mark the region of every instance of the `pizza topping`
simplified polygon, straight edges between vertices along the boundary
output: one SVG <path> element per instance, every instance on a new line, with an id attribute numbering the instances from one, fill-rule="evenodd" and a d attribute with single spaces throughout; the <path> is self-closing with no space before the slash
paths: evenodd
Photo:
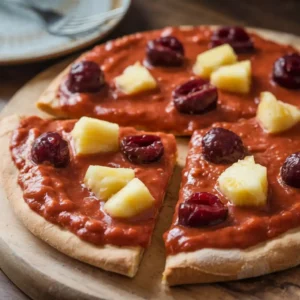
<path id="1" fill-rule="evenodd" d="M 105 83 L 104 75 L 98 64 L 92 61 L 81 61 L 73 64 L 67 78 L 66 85 L 69 91 L 73 93 L 93 93 L 97 92 L 102 88 Z"/>
<path id="2" fill-rule="evenodd" d="M 147 69 L 138 62 L 133 65 L 127 67 L 120 76 L 116 77 L 115 80 L 116 87 L 124 94 L 131 95 L 150 90 L 155 89 L 157 85 L 155 80 Z"/>
<path id="3" fill-rule="evenodd" d="M 211 49 L 199 54 L 196 59 L 196 62 L 193 67 L 193 72 L 197 75 L 207 79 L 210 77 L 211 73 L 220 67 L 226 65 L 232 64 L 237 61 L 237 57 L 234 51 L 230 45 L 227 44 Z"/>
<path id="4" fill-rule="evenodd" d="M 268 185 L 267 172 L 267 168 L 255 163 L 253 156 L 247 156 L 244 160 L 240 160 L 225 170 L 220 176 L 218 180 L 219 188 L 223 195 L 227 197 L 234 205 L 241 206 L 258 206 L 265 205 L 267 201 Z"/>
<path id="5" fill-rule="evenodd" d="M 128 136 L 124 137 L 121 141 L 121 150 L 128 160 L 136 164 L 146 164 L 158 161 L 164 153 L 164 147 L 160 137 L 155 135 L 135 135 L 133 136 Z"/>
<path id="6" fill-rule="evenodd" d="M 263 92 L 260 96 L 260 102 L 257 111 L 257 119 L 264 130 L 269 133 L 278 133 L 286 130 L 296 125 L 300 120 L 300 109 L 295 106 L 285 103 L 276 99 L 276 98 L 272 93 L 268 92 Z"/>
<path id="7" fill-rule="evenodd" d="M 130 218 L 135 216 L 141 213 L 150 208 L 154 205 L 155 200 L 143 182 L 137 178 L 134 178 L 123 188 L 116 194 L 109 199 L 104 205 L 104 209 L 110 216 L 118 218 Z"/>
<path id="8" fill-rule="evenodd" d="M 208 225 L 215 225 L 222 222 L 226 219 L 228 214 L 228 210 L 226 206 L 222 203 L 218 197 L 210 193 L 204 192 L 195 193 L 185 202 L 180 204 L 178 212 L 178 221 L 180 225 L 194 227 L 198 227 Z"/>
<path id="9" fill-rule="evenodd" d="M 49 163 L 55 167 L 59 168 L 66 167 L 69 163 L 70 160 L 68 143 L 62 137 L 59 133 L 55 132 L 47 132 L 40 135 L 33 143 L 31 150 L 31 158 L 36 164 Z"/>
<path id="10" fill-rule="evenodd" d="M 216 127 L 208 131 L 202 139 L 202 152 L 205 159 L 210 162 L 217 164 L 227 164 L 236 162 L 236 161 L 245 157 L 246 152 L 245 148 L 241 139 L 238 135 L 231 131 L 220 127 Z"/>
<path id="11" fill-rule="evenodd" d="M 281 177 L 286 184 L 292 187 L 299 188 L 300 188 L 300 152 L 296 152 L 287 157 L 281 169 Z"/>
<path id="12" fill-rule="evenodd" d="M 109 152 L 113 152 L 119 150 L 119 126 L 116 124 L 92 118 L 83 117 L 78 121 L 77 121 L 71 133 L 72 139 L 73 137 L 75 151 L 77 155 L 85 155 L 98 153 Z"/>
<path id="13" fill-rule="evenodd" d="M 147 61 L 151 64 L 155 66 L 181 66 L 184 61 L 184 49 L 182 44 L 176 37 L 172 36 L 165 36 L 152 40 L 150 40 L 147 45 L 146 50 Z"/>
<path id="14" fill-rule="evenodd" d="M 236 53 L 240 53 L 251 52 L 254 50 L 254 45 L 252 40 L 248 34 L 243 28 L 235 26 L 227 26 L 219 28 L 213 32 L 210 45 L 213 47 L 219 46 L 223 44 L 228 44 L 232 46 Z"/>
<path id="15" fill-rule="evenodd" d="M 211 83 L 215 85 L 218 88 L 227 91 L 237 93 L 245 94 L 250 91 L 251 83 L 251 63 L 249 59 L 245 61 L 239 62 L 228 66 L 224 66 L 219 68 L 219 69 L 212 73 L 211 78 Z"/>
<path id="16" fill-rule="evenodd" d="M 275 82 L 283 87 L 290 89 L 299 89 L 300 87 L 300 55 L 297 53 L 293 53 L 291 54 L 285 55 L 276 60 L 273 67 L 273 79 Z"/>
<path id="17" fill-rule="evenodd" d="M 176 109 L 182 113 L 189 114 L 200 114 L 208 111 L 215 108 L 218 100 L 218 95 L 217 88 L 212 85 L 207 81 L 202 79 L 195 79 L 187 82 L 177 87 L 173 92 L 173 101 Z"/>
<path id="18" fill-rule="evenodd" d="M 114 168 L 102 166 L 91 165 L 89 166 L 84 178 L 84 182 L 87 187 L 94 193 L 96 197 L 100 200 L 106 201 L 120 190 L 131 180 L 135 177 L 135 173 L 133 169 L 127 168 Z"/>

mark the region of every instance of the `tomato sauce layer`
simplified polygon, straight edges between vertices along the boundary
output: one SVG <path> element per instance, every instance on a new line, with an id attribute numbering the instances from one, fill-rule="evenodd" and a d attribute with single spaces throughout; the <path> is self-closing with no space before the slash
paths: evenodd
<path id="1" fill-rule="evenodd" d="M 173 136 L 161 133 L 156 133 L 161 137 L 165 151 L 163 157 L 157 162 L 145 165 L 135 165 L 129 162 L 120 151 L 112 153 L 90 155 L 83 157 L 74 156 L 70 142 L 70 133 L 74 126 L 76 120 L 60 121 L 43 120 L 37 117 L 30 117 L 22 120 L 20 126 L 13 133 L 10 146 L 12 157 L 19 171 L 18 183 L 22 187 L 24 200 L 30 208 L 50 222 L 69 230 L 85 241 L 98 245 L 110 244 L 120 246 L 136 246 L 147 247 L 150 242 L 157 215 L 163 200 L 168 183 L 171 176 L 176 157 L 176 143 Z M 99 165 L 103 166 L 129 168 L 134 169 L 136 177 L 140 179 L 148 188 L 155 200 L 155 206 L 134 218 L 128 219 L 115 219 L 106 214 L 103 209 L 104 202 L 97 199 L 83 184 L 83 179 L 89 165 Z M 57 131 L 69 142 L 71 158 L 69 165 L 65 168 L 56 168 L 50 165 L 44 164 L 37 165 L 33 163 L 30 157 L 31 144 L 41 134 L 49 131 Z M 141 133 L 132 128 L 120 128 L 120 138 Z"/>
<path id="2" fill-rule="evenodd" d="M 209 43 L 212 32 L 209 28 L 201 27 L 185 28 L 171 28 L 135 34 L 118 39 L 96 47 L 82 56 L 77 60 L 90 60 L 99 64 L 104 72 L 107 86 L 97 93 L 70 93 L 65 84 L 66 76 L 57 92 L 59 100 L 56 109 L 58 115 L 64 114 L 72 117 L 91 116 L 118 123 L 123 126 L 133 126 L 155 131 L 166 131 L 189 136 L 196 129 L 201 129 L 209 126 L 215 122 L 232 122 L 242 118 L 249 118 L 255 115 L 257 104 L 255 100 L 261 91 L 269 91 L 275 94 L 277 98 L 295 105 L 300 95 L 300 91 L 291 91 L 281 87 L 272 82 L 271 77 L 273 64 L 276 59 L 287 53 L 296 51 L 293 47 L 281 45 L 264 39 L 255 34 L 250 34 L 253 40 L 255 48 L 253 53 L 239 55 L 239 60 L 250 59 L 252 64 L 252 85 L 250 93 L 245 95 L 231 93 L 219 90 L 219 96 L 217 108 L 209 112 L 198 115 L 190 115 L 181 113 L 174 107 L 172 99 L 172 91 L 178 86 L 191 79 L 196 77 L 192 71 L 197 55 L 209 49 Z M 185 61 L 182 67 L 153 67 L 145 61 L 145 51 L 147 42 L 163 35 L 173 35 L 181 41 L 185 50 Z M 149 70 L 159 85 L 155 90 L 134 95 L 125 95 L 118 92 L 114 84 L 114 78 L 122 73 L 125 68 L 139 61 L 143 63 Z"/>
<path id="3" fill-rule="evenodd" d="M 277 135 L 267 135 L 254 118 L 234 124 L 226 123 L 218 123 L 213 127 L 221 127 L 231 130 L 240 136 L 248 149 L 249 155 L 253 155 L 256 163 L 263 165 L 267 168 L 268 185 L 268 198 L 267 205 L 262 207 L 240 207 L 231 205 L 225 197 L 219 192 L 217 182 L 219 175 L 231 165 L 219 164 L 213 164 L 205 160 L 202 155 L 201 139 L 209 129 L 195 132 L 190 142 L 186 165 L 182 174 L 182 184 L 176 209 L 171 228 L 164 236 L 168 254 L 175 254 L 179 252 L 195 251 L 204 248 L 210 248 L 231 249 L 235 248 L 244 249 L 273 238 L 293 228 L 300 226 L 300 190 L 286 185 L 281 181 L 280 170 L 286 158 L 291 154 L 300 150 L 300 124 L 289 130 Z M 178 205 L 188 199 L 195 192 L 209 192 L 218 196 L 224 203 L 228 203 L 229 215 L 226 221 L 217 225 L 198 228 L 185 227 L 178 224 Z"/>

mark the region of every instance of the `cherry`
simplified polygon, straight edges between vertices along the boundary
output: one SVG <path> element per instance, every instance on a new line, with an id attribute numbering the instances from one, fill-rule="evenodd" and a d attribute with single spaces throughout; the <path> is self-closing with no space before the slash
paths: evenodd
<path id="1" fill-rule="evenodd" d="M 296 89 L 300 88 L 300 55 L 297 53 L 293 53 L 291 54 L 285 55 L 276 60 L 273 67 L 273 80 L 280 85 L 286 88 L 291 89 Z"/>
<path id="2" fill-rule="evenodd" d="M 31 150 L 31 157 L 33 161 L 37 164 L 41 164 L 47 162 L 58 168 L 67 166 L 70 160 L 68 144 L 62 137 L 59 133 L 55 132 L 47 132 L 40 135 L 33 143 Z"/>
<path id="3" fill-rule="evenodd" d="M 179 66 L 183 64 L 184 58 L 184 49 L 182 44 L 176 37 L 170 36 L 161 37 L 153 40 L 150 40 L 147 44 L 146 50 L 147 60 L 149 63 L 155 66 Z"/>
<path id="4" fill-rule="evenodd" d="M 281 169 L 281 177 L 286 184 L 293 187 L 298 188 L 300 188 L 300 152 L 296 152 L 287 157 Z"/>
<path id="5" fill-rule="evenodd" d="M 98 64 L 92 61 L 81 61 L 73 64 L 67 78 L 66 85 L 69 91 L 73 93 L 79 92 L 80 93 L 91 93 L 98 92 L 105 83 L 104 75 Z"/>
<path id="6" fill-rule="evenodd" d="M 254 46 L 252 40 L 248 34 L 243 28 L 235 26 L 226 26 L 216 29 L 213 33 L 211 39 L 211 44 L 210 42 L 211 47 L 215 47 L 223 44 L 227 44 L 231 45 L 235 52 L 240 53 L 250 52 L 254 50 Z"/>
<path id="7" fill-rule="evenodd" d="M 177 110 L 182 113 L 191 114 L 200 114 L 216 108 L 217 101 L 218 97 L 218 93 L 217 88 L 212 85 L 207 81 L 202 79 L 195 79 L 187 82 L 177 87 L 173 92 L 173 102 Z"/>
<path id="8" fill-rule="evenodd" d="M 128 159 L 130 161 L 137 164 L 146 164 L 154 162 L 159 160 L 162 156 L 164 152 L 164 147 L 160 137 L 155 135 L 136 135 L 124 137 L 121 141 L 121 149 L 124 154 Z"/>
<path id="9" fill-rule="evenodd" d="M 246 153 L 245 148 L 241 139 L 238 135 L 231 131 L 223 128 L 217 127 L 208 131 L 202 139 L 202 151 L 203 155 L 206 160 L 216 164 L 220 164 L 225 163 L 223 164 L 233 163 L 240 159 L 244 158 Z"/>
<path id="10" fill-rule="evenodd" d="M 218 197 L 210 193 L 204 192 L 195 193 L 184 203 L 180 204 L 178 214 L 178 218 L 179 224 L 185 226 L 196 227 L 208 225 L 215 225 L 225 220 L 228 214 L 228 210 L 226 206 L 222 203 Z"/>

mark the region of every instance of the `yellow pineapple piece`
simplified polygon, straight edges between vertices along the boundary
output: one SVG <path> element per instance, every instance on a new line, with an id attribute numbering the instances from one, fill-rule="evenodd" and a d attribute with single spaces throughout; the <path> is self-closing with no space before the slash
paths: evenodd
<path id="1" fill-rule="evenodd" d="M 134 178 L 122 189 L 108 200 L 104 205 L 104 209 L 107 213 L 113 217 L 122 218 L 129 218 L 135 216 L 149 208 L 154 205 L 155 200 L 144 183 L 137 178 Z"/>
<path id="2" fill-rule="evenodd" d="M 218 180 L 219 188 L 223 195 L 227 197 L 234 205 L 241 206 L 258 206 L 266 204 L 267 198 L 268 188 L 267 171 L 266 167 L 260 165 L 255 163 L 253 156 L 247 156 L 244 160 L 240 160 L 225 170 L 220 176 Z"/>
<path id="3" fill-rule="evenodd" d="M 134 169 L 124 168 L 113 168 L 101 166 L 89 166 L 84 178 L 84 182 L 87 187 L 92 191 L 99 200 L 107 200 L 116 193 L 120 190 L 131 180 L 135 177 Z"/>
<path id="4" fill-rule="evenodd" d="M 120 76 L 116 77 L 115 81 L 117 88 L 125 94 L 132 95 L 144 91 L 150 90 L 156 88 L 157 85 L 155 80 L 147 69 L 138 62 L 133 65 L 127 67 Z"/>
<path id="5" fill-rule="evenodd" d="M 211 78 L 211 83 L 216 86 L 216 87 L 226 91 L 244 94 L 250 92 L 251 82 L 251 64 L 250 60 L 246 60 L 238 63 L 227 66 L 220 67 L 219 69 L 212 73 Z"/>
<path id="6" fill-rule="evenodd" d="M 85 155 L 98 153 L 105 152 L 110 152 L 117 151 L 119 147 L 119 126 L 116 124 L 92 118 L 86 117 L 82 117 L 75 125 L 73 130 L 71 134 L 73 138 L 75 151 L 77 155 Z"/>
<path id="7" fill-rule="evenodd" d="M 260 96 L 260 102 L 257 111 L 257 116 L 256 114 L 257 119 L 265 131 L 269 133 L 276 133 L 284 131 L 292 127 L 297 124 L 300 120 L 300 109 L 297 107 L 283 102 L 276 99 L 276 98 L 272 93 L 268 92 L 263 92 Z"/>
<path id="8" fill-rule="evenodd" d="M 208 79 L 213 71 L 217 69 L 222 66 L 231 64 L 237 62 L 237 57 L 232 47 L 228 44 L 225 44 L 206 51 L 202 53 L 197 56 L 196 62 L 193 67 L 194 74 L 202 77 Z"/>

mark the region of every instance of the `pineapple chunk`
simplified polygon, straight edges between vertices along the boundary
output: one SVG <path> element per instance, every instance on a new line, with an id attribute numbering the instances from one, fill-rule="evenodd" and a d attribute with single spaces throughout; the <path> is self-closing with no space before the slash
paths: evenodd
<path id="1" fill-rule="evenodd" d="M 75 125 L 73 130 L 71 133 L 74 143 L 75 151 L 77 155 L 85 155 L 98 153 L 105 152 L 110 152 L 117 151 L 119 147 L 119 126 L 116 124 L 104 121 L 86 117 L 82 117 Z"/>
<path id="2" fill-rule="evenodd" d="M 211 73 L 217 69 L 221 66 L 228 65 L 237 62 L 237 57 L 232 47 L 228 44 L 223 45 L 219 46 L 209 50 L 202 53 L 197 56 L 196 62 L 193 67 L 193 71 L 195 75 L 201 76 L 203 78 L 209 79 Z"/>
<path id="3" fill-rule="evenodd" d="M 272 93 L 268 92 L 263 92 L 260 96 L 260 102 L 257 111 L 257 119 L 265 131 L 269 133 L 276 133 L 284 131 L 292 127 L 297 124 L 300 120 L 300 109 L 295 106 L 282 102 L 276 99 L 276 98 Z"/>
<path id="4" fill-rule="evenodd" d="M 144 91 L 150 90 L 156 88 L 156 82 L 149 71 L 137 61 L 135 64 L 127 67 L 123 72 L 123 74 L 115 78 L 115 82 L 118 89 L 122 91 L 125 94 L 132 95 Z"/>
<path id="5" fill-rule="evenodd" d="M 267 175 L 267 171 L 266 167 L 260 165 L 255 163 L 253 156 L 248 156 L 244 160 L 240 160 L 225 170 L 220 176 L 218 180 L 220 190 L 234 205 L 241 206 L 255 206 L 264 205 L 267 200 L 268 186 Z"/>
<path id="6" fill-rule="evenodd" d="M 116 193 L 120 190 L 131 180 L 135 177 L 134 170 L 127 168 L 113 168 L 101 166 L 89 166 L 89 167 L 85 175 L 84 182 L 87 187 L 92 191 L 99 200 L 107 200 Z"/>
<path id="7" fill-rule="evenodd" d="M 144 184 L 144 183 L 137 178 L 133 178 L 123 189 L 121 189 L 118 193 L 113 196 L 105 203 L 104 208 L 107 213 L 113 217 L 124 218 L 129 218 L 135 216 L 154 205 L 155 201 L 153 197 L 150 193 L 148 189 Z"/>
<path id="8" fill-rule="evenodd" d="M 250 92 L 251 80 L 251 64 L 250 60 L 246 60 L 229 66 L 224 66 L 219 68 L 219 69 L 212 73 L 211 78 L 211 83 L 217 87 L 224 90 L 232 92 L 240 93 L 244 94 Z"/>

